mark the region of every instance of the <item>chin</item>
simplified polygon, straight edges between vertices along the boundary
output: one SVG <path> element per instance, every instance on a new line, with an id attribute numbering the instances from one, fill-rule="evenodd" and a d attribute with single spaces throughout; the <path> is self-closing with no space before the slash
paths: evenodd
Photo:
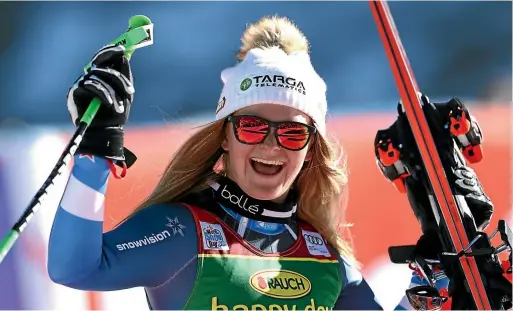
<path id="1" fill-rule="evenodd" d="M 267 186 L 265 188 L 250 184 L 245 186 L 244 188 L 241 187 L 244 192 L 250 196 L 256 199 L 263 200 L 276 200 L 281 198 L 286 195 L 288 189 L 281 186 L 273 187 L 271 188 Z"/>

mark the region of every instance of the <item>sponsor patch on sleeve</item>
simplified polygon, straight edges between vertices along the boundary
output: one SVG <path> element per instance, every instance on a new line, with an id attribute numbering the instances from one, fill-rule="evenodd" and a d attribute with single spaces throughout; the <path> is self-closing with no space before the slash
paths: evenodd
<path id="1" fill-rule="evenodd" d="M 222 250 L 226 251 L 230 249 L 229 248 L 224 232 L 220 224 L 212 224 L 200 221 L 200 224 L 202 232 L 203 246 L 205 250 Z"/>
<path id="2" fill-rule="evenodd" d="M 306 243 L 307 248 L 310 254 L 316 256 L 321 255 L 327 257 L 331 257 L 331 255 L 327 247 L 326 243 L 320 234 L 316 232 L 306 231 L 307 230 L 302 230 L 303 237 Z"/>

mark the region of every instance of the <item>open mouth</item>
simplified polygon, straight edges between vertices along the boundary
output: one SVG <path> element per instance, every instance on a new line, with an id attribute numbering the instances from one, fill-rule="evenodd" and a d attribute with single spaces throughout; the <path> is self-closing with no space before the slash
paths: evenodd
<path id="1" fill-rule="evenodd" d="M 267 175 L 270 176 L 275 175 L 281 172 L 284 166 L 284 162 L 278 161 L 272 161 L 256 158 L 251 158 L 250 160 L 252 168 L 258 173 L 263 175 Z"/>

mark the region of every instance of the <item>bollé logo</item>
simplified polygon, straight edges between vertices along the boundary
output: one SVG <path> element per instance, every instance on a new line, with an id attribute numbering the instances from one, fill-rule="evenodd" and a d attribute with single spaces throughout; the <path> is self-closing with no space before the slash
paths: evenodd
<path id="1" fill-rule="evenodd" d="M 248 198 L 246 198 L 242 195 L 239 197 L 233 194 L 233 196 L 226 188 L 226 184 L 221 192 L 221 196 L 225 199 L 228 199 L 231 203 L 250 213 L 255 215 L 260 213 L 259 205 L 251 205 L 247 206 L 247 204 Z"/>
<path id="2" fill-rule="evenodd" d="M 287 299 L 296 299 L 307 295 L 311 290 L 311 283 L 306 277 L 294 271 L 274 269 L 267 270 L 263 270 L 255 273 L 250 277 L 249 283 L 253 289 L 265 295 L 276 298 Z"/>

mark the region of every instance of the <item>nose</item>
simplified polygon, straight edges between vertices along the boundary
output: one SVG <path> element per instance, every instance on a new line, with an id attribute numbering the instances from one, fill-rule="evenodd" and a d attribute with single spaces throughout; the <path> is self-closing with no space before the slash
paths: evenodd
<path id="1" fill-rule="evenodd" d="M 276 139 L 275 133 L 275 129 L 273 128 L 272 128 L 269 134 L 266 138 L 261 144 L 267 148 L 274 150 L 280 150 L 281 148 L 277 142 Z"/>

